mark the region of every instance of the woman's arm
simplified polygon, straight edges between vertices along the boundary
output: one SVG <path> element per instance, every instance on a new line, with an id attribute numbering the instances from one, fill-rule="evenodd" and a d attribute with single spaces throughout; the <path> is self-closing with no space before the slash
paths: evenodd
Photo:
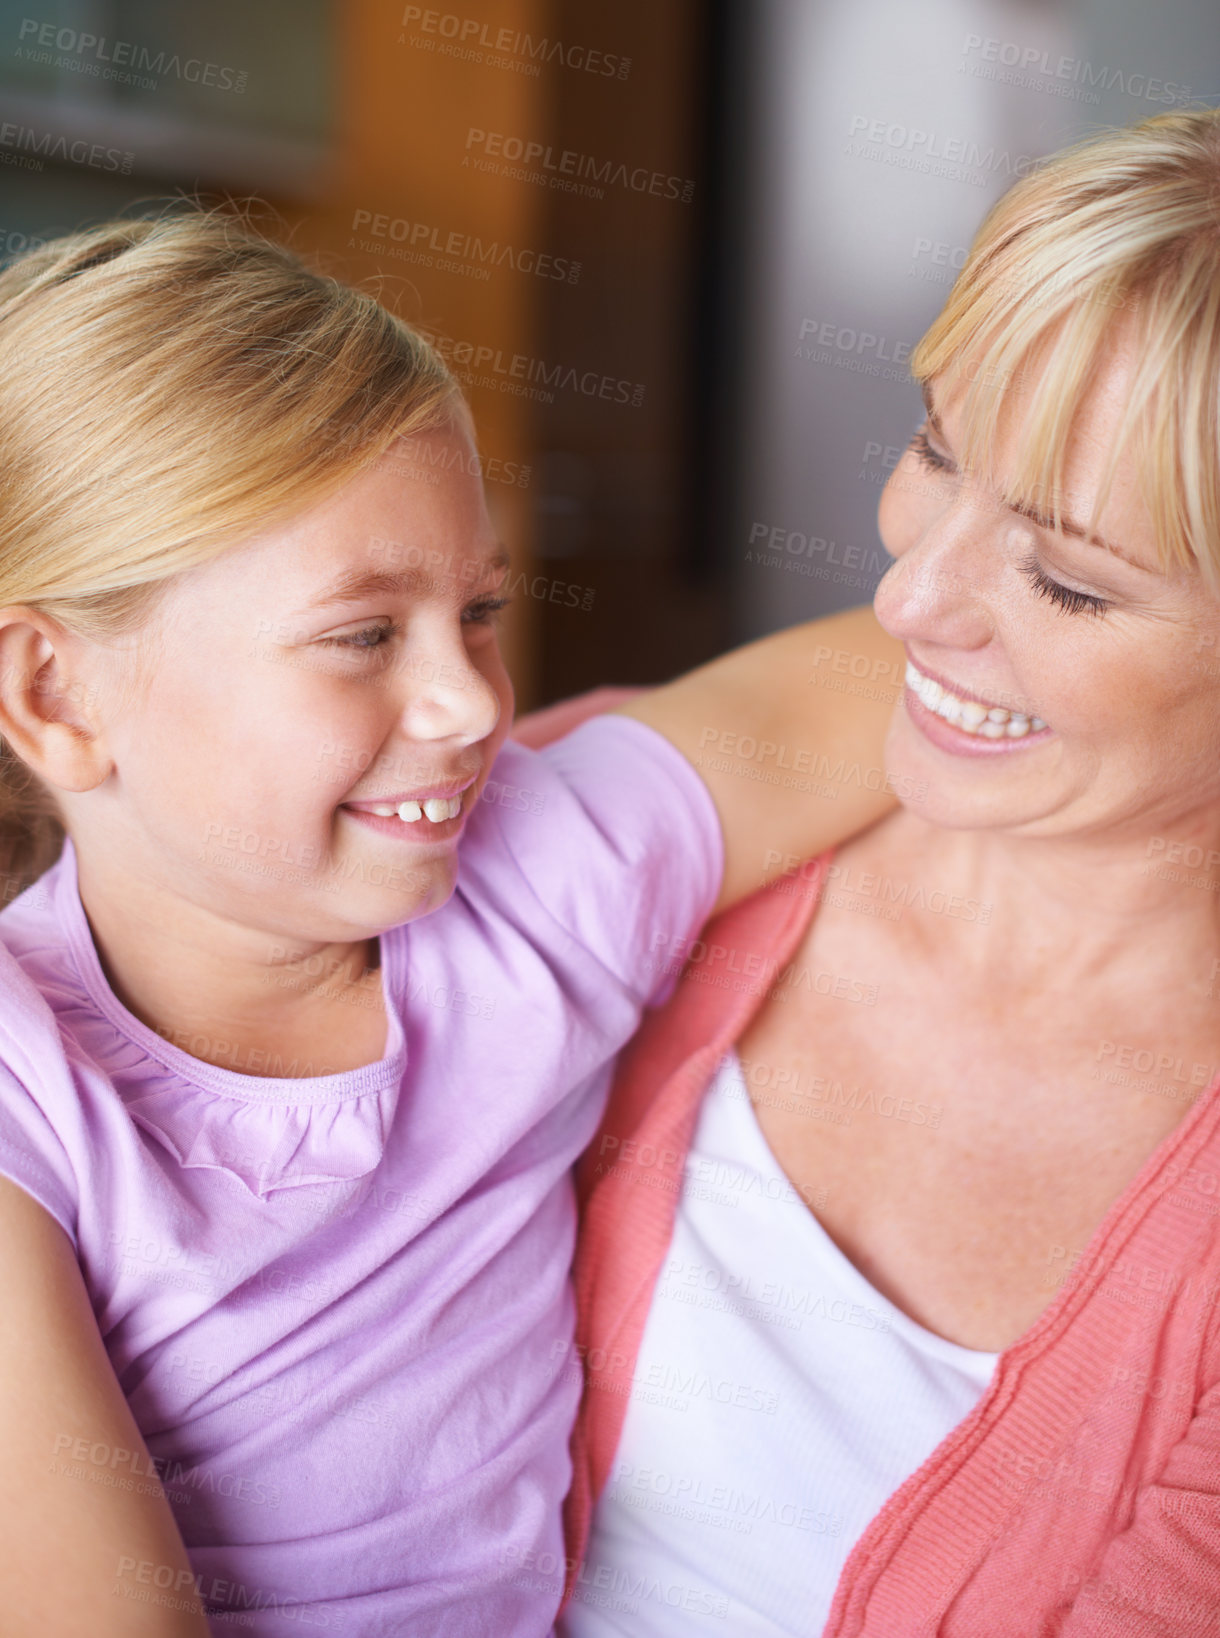
<path id="1" fill-rule="evenodd" d="M 717 806 L 725 843 L 725 876 L 716 911 L 736 902 L 797 864 L 875 823 L 897 804 L 886 779 L 882 754 L 889 722 L 901 691 L 905 665 L 903 645 L 883 630 L 868 605 L 785 630 L 736 650 L 660 688 L 648 691 L 616 709 L 653 727 L 671 741 L 699 771 Z M 902 790 L 903 801 L 919 802 L 921 792 Z"/>
<path id="2" fill-rule="evenodd" d="M 11 1638 L 207 1638 L 208 1627 L 195 1591 L 187 1554 L 148 1454 L 106 1355 L 72 1246 L 54 1218 L 20 1187 L 0 1177 L 0 1447 L 5 1455 L 0 1467 L 0 1629 Z"/>

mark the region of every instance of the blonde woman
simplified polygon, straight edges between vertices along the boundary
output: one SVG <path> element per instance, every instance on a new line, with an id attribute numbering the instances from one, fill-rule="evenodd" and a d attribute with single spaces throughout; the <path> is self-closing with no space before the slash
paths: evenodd
<path id="1" fill-rule="evenodd" d="M 577 1356 L 590 1377 L 578 1433 L 568 1552 L 570 1638 L 731 1633 L 734 1638 L 1188 1638 L 1217 1630 L 1220 1588 L 1220 783 L 1220 114 L 1210 110 L 1163 115 L 1056 155 L 1010 191 L 985 220 L 943 312 L 912 357 L 928 416 L 880 501 L 880 535 L 895 561 L 875 595 L 878 620 L 905 648 L 908 688 L 894 711 L 884 758 L 891 776 L 929 791 L 712 924 L 666 1009 L 650 1019 L 622 1062 L 603 1127 L 584 1161 Z M 770 984 L 713 987 L 718 974 L 753 971 Z"/>
<path id="2" fill-rule="evenodd" d="M 880 775 L 816 797 L 802 781 L 760 782 L 749 759 L 695 768 L 705 745 L 745 736 L 843 760 L 858 734 L 880 750 L 882 715 L 864 699 L 810 714 L 810 646 L 829 639 L 892 665 L 897 647 L 865 613 L 752 646 L 539 754 L 505 742 L 513 701 L 494 635 L 505 565 L 485 508 L 468 413 L 437 355 L 381 308 L 224 217 L 190 213 L 104 226 L 45 246 L 0 274 L 0 721 L 7 905 L 0 913 L 0 1594 L 4 1638 L 249 1632 L 268 1638 L 320 1629 L 357 1638 L 544 1638 L 561 1590 L 522 1573 L 522 1561 L 558 1551 L 577 1387 L 554 1366 L 572 1339 L 573 1161 L 597 1125 L 613 1056 L 670 981 L 651 953 L 757 885 L 758 849 L 814 851 L 892 804 Z"/>

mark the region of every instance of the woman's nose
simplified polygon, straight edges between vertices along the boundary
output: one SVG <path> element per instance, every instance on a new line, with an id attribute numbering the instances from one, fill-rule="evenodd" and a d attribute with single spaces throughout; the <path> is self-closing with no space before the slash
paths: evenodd
<path id="1" fill-rule="evenodd" d="M 879 582 L 874 597 L 874 610 L 881 625 L 895 637 L 973 644 L 979 637 L 973 628 L 988 625 L 985 597 L 988 577 L 986 563 L 992 554 L 985 539 L 986 527 L 979 504 L 968 496 L 961 494 L 922 522 L 921 528 L 894 553 L 895 560 Z"/>

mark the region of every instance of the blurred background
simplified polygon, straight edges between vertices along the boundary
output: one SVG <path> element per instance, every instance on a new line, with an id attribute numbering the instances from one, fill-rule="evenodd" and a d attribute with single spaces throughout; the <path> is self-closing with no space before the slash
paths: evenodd
<path id="1" fill-rule="evenodd" d="M 0 0 L 0 258 L 137 204 L 185 194 L 264 201 L 272 227 L 331 274 L 366 288 L 434 338 L 466 385 L 479 426 L 489 504 L 515 559 L 505 645 L 523 709 L 603 683 L 656 683 L 734 644 L 798 620 L 868 601 L 887 562 L 874 526 L 878 493 L 921 415 L 905 360 L 945 297 L 986 208 L 1038 157 L 1082 135 L 1182 105 L 1220 102 L 1220 24 L 1210 0 L 674 0 L 207 0 Z"/>

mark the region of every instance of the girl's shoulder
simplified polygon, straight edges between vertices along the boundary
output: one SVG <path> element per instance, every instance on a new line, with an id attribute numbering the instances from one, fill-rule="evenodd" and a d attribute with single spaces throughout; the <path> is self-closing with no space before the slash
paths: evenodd
<path id="1" fill-rule="evenodd" d="M 63 853 L 57 862 L 0 911 L 0 1174 L 19 1184 L 52 1214 L 74 1239 L 82 1169 L 87 1163 L 89 1130 L 93 1118 L 82 1082 L 75 1072 L 67 1019 L 88 1012 L 88 998 L 79 979 L 59 910 L 68 861 Z"/>
<path id="2" fill-rule="evenodd" d="M 59 1042 L 55 1003 L 66 987 L 72 988 L 73 969 L 68 943 L 56 914 L 56 891 L 64 860 L 60 861 L 0 910 L 0 1062 L 7 1062 L 11 1043 L 16 1046 L 37 1042 L 44 1047 L 51 1038 Z"/>
<path id="3" fill-rule="evenodd" d="M 538 750 L 510 741 L 500 750 L 459 850 L 458 895 L 486 916 L 512 922 L 535 942 L 568 950 L 577 945 L 640 997 L 654 994 L 660 964 L 652 959 L 663 944 L 689 934 L 704 922 L 719 894 L 723 869 L 723 844 L 716 810 L 704 783 L 686 758 L 659 733 L 631 717 L 598 714 Z"/>

